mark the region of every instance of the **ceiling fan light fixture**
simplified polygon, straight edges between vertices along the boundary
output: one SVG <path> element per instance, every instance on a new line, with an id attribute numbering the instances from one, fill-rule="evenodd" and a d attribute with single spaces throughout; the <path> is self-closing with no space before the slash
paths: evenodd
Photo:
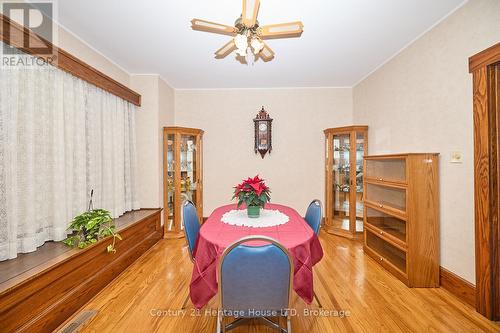
<path id="1" fill-rule="evenodd" d="M 251 41 L 251 46 L 253 49 L 254 54 L 256 55 L 260 53 L 264 47 L 264 43 L 257 37 L 253 37 Z"/>
<path id="2" fill-rule="evenodd" d="M 242 56 L 245 56 L 247 52 L 248 44 L 248 37 L 244 34 L 239 34 L 234 37 L 234 42 L 237 48 L 237 53 Z"/>
<path id="3" fill-rule="evenodd" d="M 247 54 L 247 50 L 245 49 L 237 49 L 236 53 L 238 53 L 236 54 L 242 57 L 246 57 Z"/>
<path id="4" fill-rule="evenodd" d="M 300 21 L 260 26 L 259 22 L 257 19 L 260 4 L 260 0 L 242 0 L 243 4 L 243 8 L 241 16 L 236 20 L 233 27 L 213 22 L 197 19 L 191 21 L 193 30 L 196 30 L 229 35 L 233 37 L 228 43 L 215 52 L 215 58 L 222 59 L 234 51 L 236 51 L 237 55 L 236 59 L 242 63 L 252 63 L 259 58 L 266 62 L 271 61 L 274 57 L 274 51 L 263 41 L 275 38 L 283 38 L 300 37 L 303 31 L 303 25 Z"/>

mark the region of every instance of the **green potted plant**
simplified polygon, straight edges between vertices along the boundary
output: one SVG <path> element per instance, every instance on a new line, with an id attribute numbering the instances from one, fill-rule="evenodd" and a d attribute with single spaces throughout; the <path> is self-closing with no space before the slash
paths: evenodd
<path id="1" fill-rule="evenodd" d="M 122 240 L 120 235 L 115 232 L 116 227 L 109 211 L 102 209 L 92 209 L 75 217 L 70 224 L 68 230 L 73 231 L 72 235 L 65 239 L 63 243 L 71 247 L 75 247 L 76 246 L 81 249 L 87 246 L 95 243 L 100 239 L 110 236 L 113 236 L 112 243 L 107 246 L 107 252 L 112 253 L 116 253 L 115 245 L 116 239 Z"/>
<path id="2" fill-rule="evenodd" d="M 239 209 L 242 204 L 246 205 L 248 217 L 252 218 L 256 218 L 260 216 L 260 209 L 263 208 L 266 203 L 270 201 L 270 189 L 265 184 L 263 179 L 260 179 L 258 175 L 253 178 L 249 178 L 241 183 L 234 187 L 234 192 L 233 199 L 237 198 L 238 202 L 237 206 Z"/>

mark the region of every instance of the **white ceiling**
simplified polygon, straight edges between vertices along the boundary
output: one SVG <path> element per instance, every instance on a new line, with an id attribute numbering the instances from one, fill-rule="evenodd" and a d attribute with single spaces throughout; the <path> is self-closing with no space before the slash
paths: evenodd
<path id="1" fill-rule="evenodd" d="M 275 59 L 267 64 L 259 60 L 252 66 L 242 65 L 231 55 L 222 60 L 215 59 L 213 53 L 228 41 L 230 37 L 192 30 L 189 22 L 194 17 L 231 25 L 241 12 L 242 3 L 238 0 L 105 0 L 63 0 L 58 3 L 58 19 L 63 25 L 96 49 L 129 72 L 135 74 L 159 74 L 175 88 L 231 88 L 270 87 L 338 87 L 352 86 L 462 4 L 462 0 L 262 0 L 258 18 L 261 25 L 301 20 L 304 24 L 304 32 L 301 38 L 271 40 L 267 43 L 276 53 Z"/>

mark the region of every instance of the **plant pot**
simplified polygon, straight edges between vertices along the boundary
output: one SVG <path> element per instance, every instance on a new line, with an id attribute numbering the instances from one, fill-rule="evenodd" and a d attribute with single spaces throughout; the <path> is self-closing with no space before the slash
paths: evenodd
<path id="1" fill-rule="evenodd" d="M 249 218 L 258 218 L 260 215 L 260 206 L 248 206 L 247 209 L 247 214 Z"/>

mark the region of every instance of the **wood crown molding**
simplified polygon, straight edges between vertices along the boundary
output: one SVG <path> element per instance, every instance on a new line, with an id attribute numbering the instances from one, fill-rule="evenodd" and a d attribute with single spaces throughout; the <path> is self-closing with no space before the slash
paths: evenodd
<path id="1" fill-rule="evenodd" d="M 178 126 L 166 126 L 168 127 L 163 127 L 163 132 L 166 133 L 167 131 L 171 131 L 175 132 L 177 131 L 194 135 L 203 134 L 204 134 L 204 130 L 195 128 L 184 127 Z"/>
<path id="2" fill-rule="evenodd" d="M 326 134 L 330 133 L 335 134 L 343 133 L 353 131 L 366 131 L 368 130 L 368 126 L 366 125 L 355 125 L 351 126 L 346 126 L 334 128 L 328 128 L 323 131 Z"/>
<path id="3" fill-rule="evenodd" d="M 81 60 L 39 36 L 31 30 L 18 24 L 5 15 L 0 14 L 0 40 L 7 44 L 20 50 L 25 53 L 35 56 L 56 67 L 67 72 L 100 88 L 129 102 L 137 106 L 141 106 L 141 95 L 132 90 L 103 73 Z M 40 54 L 35 46 L 43 45 L 52 49 L 52 54 Z M 25 47 L 25 41 L 29 41 L 28 45 L 36 45 L 29 47 Z"/>
<path id="4" fill-rule="evenodd" d="M 440 287 L 446 290 L 455 296 L 462 301 L 468 304 L 473 307 L 475 307 L 475 303 L 476 291 L 474 285 L 455 274 L 440 266 Z"/>
<path id="5" fill-rule="evenodd" d="M 498 43 L 474 55 L 469 58 L 469 72 L 471 73 L 475 72 L 479 68 L 487 66 L 500 61 L 500 43 Z"/>

